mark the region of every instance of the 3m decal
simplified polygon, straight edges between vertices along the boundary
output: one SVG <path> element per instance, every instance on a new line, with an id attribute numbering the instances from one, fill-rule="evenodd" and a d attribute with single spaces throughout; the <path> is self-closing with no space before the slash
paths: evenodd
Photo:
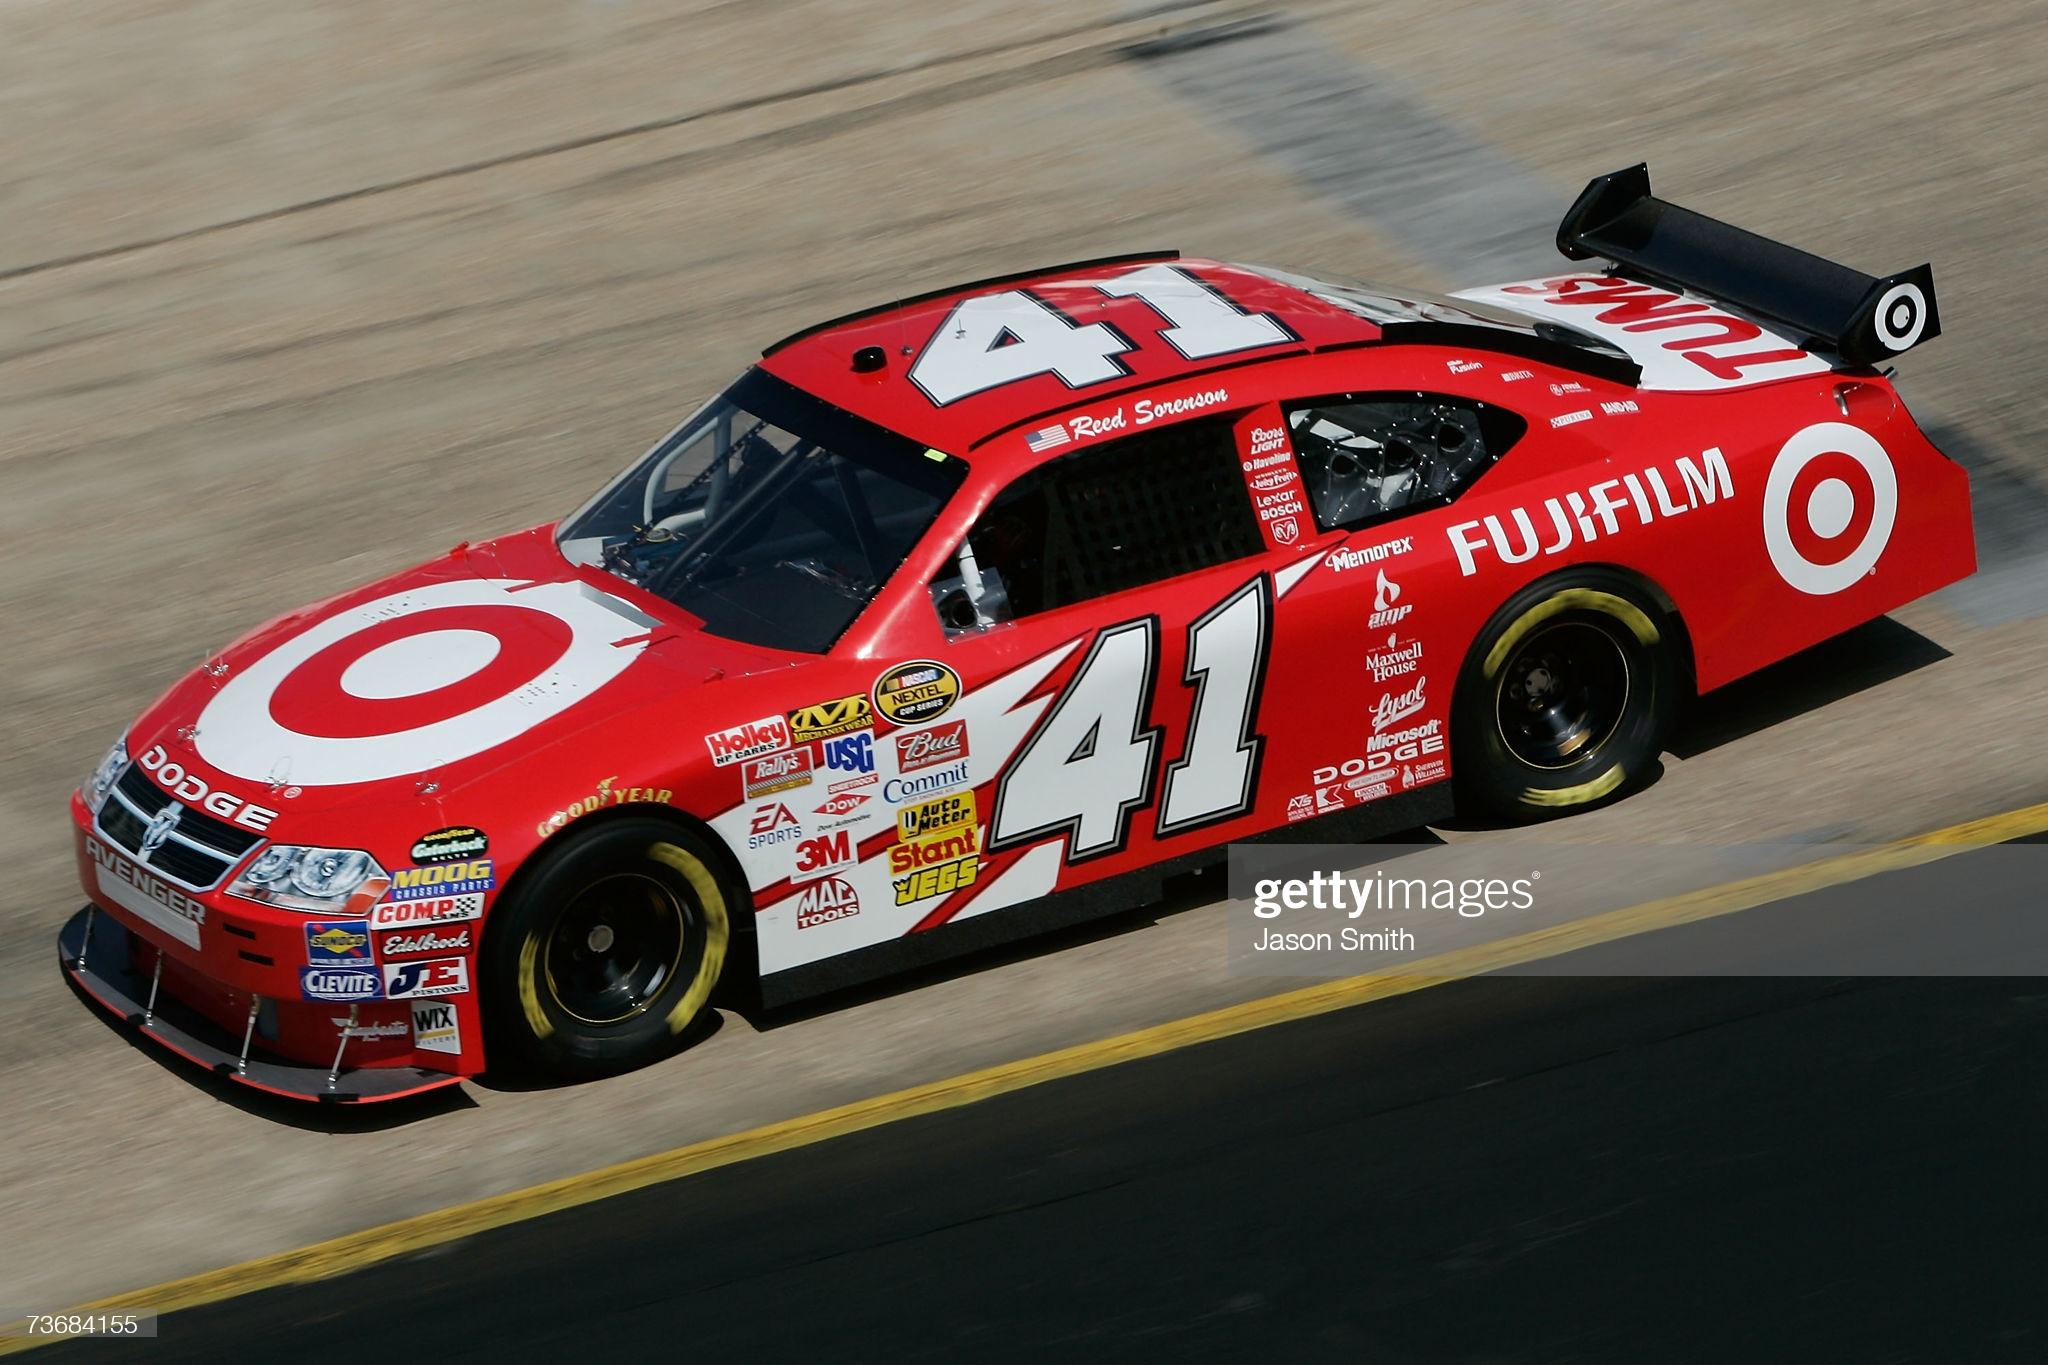
<path id="1" fill-rule="evenodd" d="M 792 881 L 805 881 L 840 870 L 856 862 L 856 849 L 849 830 L 842 829 L 835 832 L 807 837 L 797 843 Z"/>
<path id="2" fill-rule="evenodd" d="M 582 582 L 545 583 L 464 577 L 415 586 L 344 610 L 286 639 L 224 682 L 198 716 L 193 744 L 204 761 L 237 779 L 315 786 L 371 782 L 446 766 L 513 740 L 594 694 L 633 665 L 645 641 L 621 641 L 620 616 Z"/>
<path id="3" fill-rule="evenodd" d="M 947 665 L 929 660 L 920 660 L 893 668 L 879 677 L 872 690 L 875 708 L 883 717 L 899 725 L 909 725 L 937 719 L 954 704 L 961 692 L 961 683 L 957 673 Z"/>
<path id="4" fill-rule="evenodd" d="M 1763 498 L 1763 528 L 1767 552 L 1776 571 L 1790 586 L 1807 595 L 1824 596 L 1844 591 L 1873 569 L 1888 544 L 1896 520 L 1898 493 L 1896 474 L 1887 451 L 1873 435 L 1847 423 L 1825 422 L 1809 425 L 1788 438 L 1774 459 Z"/>

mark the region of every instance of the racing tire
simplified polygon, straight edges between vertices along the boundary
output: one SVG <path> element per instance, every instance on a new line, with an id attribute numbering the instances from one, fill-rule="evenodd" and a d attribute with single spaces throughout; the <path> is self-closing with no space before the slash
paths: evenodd
<path id="1" fill-rule="evenodd" d="M 722 862 L 706 837 L 667 820 L 637 816 L 608 821 L 573 834 L 544 852 L 493 911 L 480 965 L 485 1013 L 494 1052 L 509 1051 L 529 1069 L 564 1079 L 583 1079 L 638 1067 L 670 1054 L 705 1008 L 720 977 L 730 945 L 732 907 L 745 903 L 719 869 Z"/>
<path id="2" fill-rule="evenodd" d="M 1454 772 L 1461 803 L 1511 821 L 1525 822 L 1583 810 L 1617 799 L 1653 776 L 1676 710 L 1681 682 L 1676 624 L 1625 574 L 1589 567 L 1568 570 L 1523 589 L 1497 611 L 1479 635 L 1459 677 L 1452 712 Z"/>

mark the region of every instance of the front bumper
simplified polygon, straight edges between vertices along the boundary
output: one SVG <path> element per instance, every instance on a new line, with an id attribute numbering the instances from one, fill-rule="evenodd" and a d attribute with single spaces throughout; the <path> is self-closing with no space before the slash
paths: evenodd
<path id="1" fill-rule="evenodd" d="M 251 996 L 247 1023 L 240 1037 L 163 989 L 158 975 L 167 959 L 163 950 L 133 935 L 112 914 L 87 904 L 67 921 L 58 937 L 60 966 L 90 999 L 131 1028 L 137 1035 L 236 1084 L 294 1099 L 330 1102 L 370 1102 L 400 1098 L 459 1084 L 460 1076 L 408 1066 L 351 1066 L 349 1047 L 369 1047 L 345 1029 L 338 1030 L 335 1058 L 327 1068 L 281 1060 L 256 1047 L 257 997 Z"/>

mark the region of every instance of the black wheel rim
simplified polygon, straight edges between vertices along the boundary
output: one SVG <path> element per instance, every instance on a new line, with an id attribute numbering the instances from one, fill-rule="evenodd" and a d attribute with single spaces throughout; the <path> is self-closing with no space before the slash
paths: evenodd
<path id="1" fill-rule="evenodd" d="M 600 1026 L 621 1024 L 645 1012 L 677 978 L 691 937 L 692 911 L 675 890 L 654 876 L 619 872 L 599 879 L 577 894 L 560 912 L 546 942 L 542 968 L 551 996 L 564 1011 L 583 1023 Z"/>
<path id="2" fill-rule="evenodd" d="M 1519 645 L 1500 672 L 1496 700 L 1497 722 L 1502 740 L 1512 754 L 1527 765 L 1547 769 L 1573 768 L 1601 749 L 1620 724 L 1629 706 L 1632 680 L 1628 647 L 1614 629 L 1603 621 L 1567 620 L 1545 623 Z"/>

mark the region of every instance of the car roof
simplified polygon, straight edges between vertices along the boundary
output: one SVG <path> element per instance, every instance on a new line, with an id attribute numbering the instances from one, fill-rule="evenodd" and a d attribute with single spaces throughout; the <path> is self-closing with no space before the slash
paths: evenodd
<path id="1" fill-rule="evenodd" d="M 1024 421 L 1108 396 L 1195 375 L 1233 370 L 1279 357 L 1375 342 L 1383 336 L 1380 324 L 1304 287 L 1309 281 L 1215 260 L 1183 258 L 1163 250 L 1087 261 L 959 285 L 821 323 L 778 342 L 765 351 L 762 368 L 860 416 L 933 448 L 956 455 Z M 1127 375 L 1076 389 L 1049 373 L 999 385 L 940 405 L 909 378 L 913 363 L 962 299 L 1016 289 L 1060 311 L 1075 327 L 1105 322 L 1133 345 L 1116 357 Z M 1157 335 L 1173 325 L 1137 299 L 1111 296 L 1096 286 L 1149 264 L 1167 264 L 1221 293 L 1241 309 L 1267 314 L 1289 334 L 1286 340 L 1212 359 L 1188 359 Z M 873 346 L 883 362 L 876 368 L 856 368 L 855 355 Z"/>

